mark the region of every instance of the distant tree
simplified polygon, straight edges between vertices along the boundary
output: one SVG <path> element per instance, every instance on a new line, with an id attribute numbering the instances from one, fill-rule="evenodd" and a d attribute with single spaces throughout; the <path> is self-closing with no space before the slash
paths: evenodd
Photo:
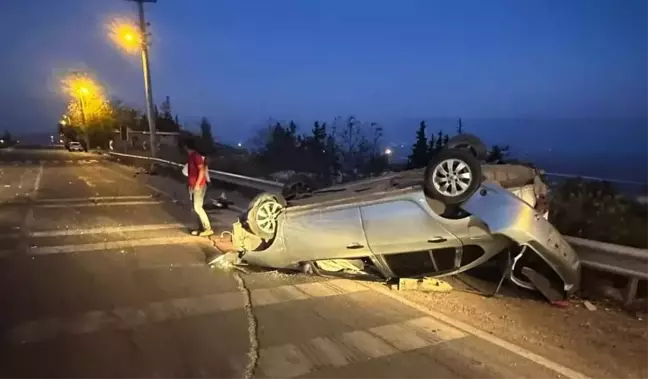
<path id="1" fill-rule="evenodd" d="M 430 133 L 430 136 L 428 142 L 428 158 L 432 158 L 436 153 L 436 150 L 435 137 L 434 133 Z"/>
<path id="2" fill-rule="evenodd" d="M 442 150 L 444 146 L 444 133 L 440 130 L 437 135 L 436 139 L 435 148 L 435 152 L 438 152 Z"/>
<path id="3" fill-rule="evenodd" d="M 201 136 L 204 141 L 209 144 L 213 144 L 213 137 L 211 127 L 211 125 L 209 121 L 206 117 L 202 117 L 200 123 Z"/>
<path id="4" fill-rule="evenodd" d="M 306 160 L 305 165 L 308 171 L 324 176 L 329 174 L 330 157 L 328 156 L 326 143 L 327 143 L 326 123 L 321 124 L 317 121 L 315 121 L 310 135 L 302 137 L 301 142 L 304 158 Z"/>
<path id="5" fill-rule="evenodd" d="M 136 126 L 134 129 L 134 130 L 139 131 L 149 131 L 149 129 L 148 118 L 146 114 L 142 114 L 138 121 Z"/>
<path id="6" fill-rule="evenodd" d="M 259 130 L 252 140 L 253 152 L 256 165 L 262 167 L 267 172 L 290 170 L 315 174 L 324 182 L 329 182 L 341 172 L 345 178 L 356 178 L 385 170 L 387 163 L 386 157 L 380 149 L 380 140 L 382 136 L 382 128 L 376 123 L 364 124 L 352 117 L 344 119 L 337 117 L 331 126 L 318 121 L 314 122 L 309 134 L 298 134 L 298 128 L 295 122 L 291 121 L 285 126 L 278 122 L 270 120 L 269 125 Z"/>
<path id="7" fill-rule="evenodd" d="M 335 120 L 334 125 L 336 146 L 341 170 L 343 174 L 350 178 L 355 178 L 365 176 L 375 171 L 374 167 L 380 162 L 380 165 L 386 165 L 386 158 L 382 153 L 380 147 L 380 141 L 382 137 L 382 127 L 376 123 L 363 124 L 353 116 L 349 116 L 344 120 L 338 116 Z"/>
<path id="8" fill-rule="evenodd" d="M 463 133 L 463 129 L 462 122 L 461 118 L 458 118 L 457 134 L 461 134 Z"/>
<path id="9" fill-rule="evenodd" d="M 2 140 L 2 144 L 0 145 L 9 146 L 13 145 L 13 138 L 11 134 L 8 130 L 5 130 L 1 138 Z"/>
<path id="10" fill-rule="evenodd" d="M 162 111 L 161 118 L 166 119 L 172 120 L 173 118 L 171 108 L 170 96 L 166 96 L 161 106 Z"/>
<path id="11" fill-rule="evenodd" d="M 161 113 L 157 114 L 157 107 L 156 110 L 156 129 L 160 131 L 167 132 L 177 132 L 179 129 L 179 124 L 174 118 L 172 114 L 172 110 L 171 106 L 170 97 L 166 96 L 165 100 L 161 105 Z"/>
<path id="12" fill-rule="evenodd" d="M 302 156 L 302 147 L 298 145 L 297 126 L 292 120 L 285 128 L 279 121 L 272 126 L 263 131 L 258 137 L 257 144 L 261 145 L 264 140 L 266 145 L 259 146 L 256 157 L 258 164 L 268 169 L 270 172 L 288 170 L 302 170 L 305 163 Z"/>
<path id="13" fill-rule="evenodd" d="M 428 161 L 429 156 L 428 151 L 428 142 L 425 131 L 426 129 L 426 125 L 425 121 L 420 121 L 419 128 L 416 133 L 416 138 L 415 142 L 412 147 L 412 151 L 408 158 L 408 161 L 407 165 L 408 169 L 420 168 L 426 166 Z"/>
<path id="14" fill-rule="evenodd" d="M 387 169 L 389 164 L 388 155 L 383 153 L 380 149 L 380 142 L 383 136 L 383 128 L 373 121 L 370 125 L 372 129 L 372 137 L 369 143 L 369 154 L 368 161 L 363 171 L 371 175 L 379 174 Z"/>

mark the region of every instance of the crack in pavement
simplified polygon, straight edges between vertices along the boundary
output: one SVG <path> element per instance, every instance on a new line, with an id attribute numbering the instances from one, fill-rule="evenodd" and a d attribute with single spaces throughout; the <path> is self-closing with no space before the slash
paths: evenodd
<path id="1" fill-rule="evenodd" d="M 256 317 L 254 316 L 251 299 L 251 295 L 249 290 L 246 286 L 244 280 L 238 272 L 234 272 L 233 275 L 237 282 L 237 287 L 244 297 L 244 311 L 245 311 L 248 324 L 248 335 L 250 346 L 248 353 L 248 362 L 245 369 L 243 377 L 246 379 L 250 379 L 254 377 L 255 369 L 256 369 L 259 357 L 259 348 L 257 322 Z"/>

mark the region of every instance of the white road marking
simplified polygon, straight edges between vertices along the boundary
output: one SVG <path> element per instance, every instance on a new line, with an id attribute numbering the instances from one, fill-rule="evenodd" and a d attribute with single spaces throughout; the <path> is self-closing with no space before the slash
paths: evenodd
<path id="1" fill-rule="evenodd" d="M 164 230 L 185 228 L 185 225 L 181 224 L 150 224 L 146 225 L 137 225 L 113 227 L 100 227 L 84 229 L 70 229 L 58 230 L 36 231 L 28 234 L 31 237 L 45 237 L 68 236 L 75 236 L 93 234 L 104 234 L 121 233 Z"/>
<path id="2" fill-rule="evenodd" d="M 31 173 L 32 169 L 25 169 L 20 176 L 20 178 L 18 188 L 21 189 L 22 189 L 24 182 L 25 176 L 29 173 Z"/>
<path id="3" fill-rule="evenodd" d="M 80 207 L 96 207 L 115 206 L 138 205 L 156 205 L 164 203 L 163 201 L 152 200 L 150 201 L 120 201 L 116 202 L 96 203 L 88 203 L 66 204 L 42 204 L 34 205 L 38 208 L 57 208 Z"/>
<path id="4" fill-rule="evenodd" d="M 33 213 L 33 208 L 31 207 L 30 206 L 26 213 L 22 225 L 22 229 L 25 230 L 29 230 L 32 225 L 34 220 Z"/>
<path id="5" fill-rule="evenodd" d="M 218 294 L 194 298 L 182 298 L 165 301 L 150 303 L 141 308 L 128 307 L 117 308 L 112 311 L 91 311 L 69 320 L 53 319 L 44 319 L 21 324 L 11 330 L 8 337 L 14 342 L 27 343 L 49 340 L 57 337 L 61 334 L 86 334 L 96 332 L 103 329 L 128 329 L 149 323 L 160 322 L 188 317 L 239 309 L 243 306 L 243 298 L 238 292 Z"/>
<path id="6" fill-rule="evenodd" d="M 351 351 L 360 352 L 361 355 L 371 358 L 380 358 L 385 356 L 392 355 L 398 352 L 395 348 L 391 346 L 376 336 L 367 331 L 361 330 L 356 330 L 343 335 L 341 339 L 343 344 Z"/>
<path id="7" fill-rule="evenodd" d="M 398 301 L 403 304 L 429 315 L 434 318 L 463 332 L 470 334 L 531 361 L 537 364 L 545 367 L 563 376 L 574 379 L 589 379 L 586 375 L 568 368 L 516 345 L 467 324 L 408 300 L 394 293 L 381 285 L 371 285 L 371 289 Z"/>
<path id="8" fill-rule="evenodd" d="M 164 301 L 149 303 L 140 308 L 130 307 L 115 308 L 108 311 L 97 310 L 88 312 L 69 319 L 48 318 L 21 323 L 12 328 L 6 335 L 11 342 L 18 343 L 29 343 L 40 342 L 54 339 L 63 334 L 87 334 L 106 329 L 127 329 L 151 323 L 188 318 L 196 316 L 243 309 L 244 305 L 243 295 L 239 292 L 229 292 L 198 297 L 186 298 L 180 298 Z M 258 290 L 252 290 L 251 293 L 253 297 Z M 299 300 L 297 299 L 287 299 L 283 302 Z M 301 288 L 309 287 L 309 284 L 303 284 Z M 369 290 L 366 286 L 363 290 Z"/>
<path id="9" fill-rule="evenodd" d="M 42 163 L 39 167 L 39 170 L 35 180 L 34 185 L 33 194 L 36 195 L 40 187 L 40 184 L 43 173 L 43 171 L 44 167 Z"/>
<path id="10" fill-rule="evenodd" d="M 87 185 L 90 187 L 95 187 L 95 184 L 90 181 L 87 177 L 79 175 L 78 177 Z"/>
<path id="11" fill-rule="evenodd" d="M 367 290 L 367 287 L 355 282 L 343 280 L 329 280 L 331 281 L 302 284 L 264 289 L 259 289 L 252 291 L 251 300 L 254 306 L 268 305 L 280 303 L 290 300 L 301 300 L 311 298 L 329 297 L 347 293 L 353 293 Z"/>
<path id="12" fill-rule="evenodd" d="M 287 378 L 294 377 L 306 374 L 315 370 L 327 367 L 342 367 L 350 364 L 367 361 L 432 346 L 437 344 L 462 338 L 468 335 L 448 325 L 441 323 L 430 317 L 420 317 L 403 322 L 384 325 L 363 330 L 355 330 L 336 336 L 318 337 L 300 344 L 289 344 L 264 348 L 260 352 L 259 369 L 266 377 Z"/>
<path id="13" fill-rule="evenodd" d="M 146 183 L 138 183 L 145 186 L 155 192 L 175 201 L 176 200 L 178 200 L 176 196 L 173 196 L 167 192 L 160 189 L 150 184 Z M 110 169 L 107 167 L 102 167 L 102 169 L 104 169 L 109 172 L 114 173 L 130 182 L 135 181 L 136 181 L 133 177 L 126 174 L 121 171 L 114 169 Z M 188 193 L 187 191 L 187 195 L 188 197 Z"/>
<path id="14" fill-rule="evenodd" d="M 259 363 L 258 367 L 266 377 L 275 378 L 287 378 L 296 377 L 307 373 L 311 371 L 315 368 L 305 355 L 301 352 L 297 346 L 288 343 L 287 345 L 271 347 L 262 349 L 260 353 Z"/>
<path id="15" fill-rule="evenodd" d="M 199 238 L 192 236 L 183 236 L 181 237 L 164 237 L 110 241 L 95 243 L 66 245 L 31 247 L 27 253 L 30 255 L 44 255 L 96 251 L 128 248 L 146 246 L 154 246 L 178 244 L 207 244 L 212 245 L 208 239 Z"/>

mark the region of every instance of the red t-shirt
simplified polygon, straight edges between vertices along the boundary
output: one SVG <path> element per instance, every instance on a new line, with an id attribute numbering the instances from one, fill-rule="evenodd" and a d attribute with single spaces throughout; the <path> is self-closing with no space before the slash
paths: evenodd
<path id="1" fill-rule="evenodd" d="M 205 157 L 194 151 L 189 153 L 188 160 L 188 183 L 191 188 L 195 187 L 198 179 L 199 171 L 199 166 L 204 165 L 205 163 Z M 206 184 L 206 174 L 198 185 L 205 186 Z"/>

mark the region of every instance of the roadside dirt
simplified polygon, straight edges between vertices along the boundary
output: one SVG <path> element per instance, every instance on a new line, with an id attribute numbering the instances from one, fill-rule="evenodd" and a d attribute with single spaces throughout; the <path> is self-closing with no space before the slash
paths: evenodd
<path id="1" fill-rule="evenodd" d="M 572 300 L 567 308 L 558 308 L 529 293 L 522 295 L 516 290 L 507 287 L 495 298 L 489 298 L 475 291 L 475 286 L 489 294 L 493 285 L 470 276 L 446 279 L 455 289 L 449 293 L 427 293 L 416 291 L 399 291 L 400 295 L 407 299 L 490 333 L 594 378 L 648 378 L 648 324 L 645 313 L 629 313 L 608 302 L 592 301 L 597 310 L 591 311 L 584 306 L 583 300 Z"/>

